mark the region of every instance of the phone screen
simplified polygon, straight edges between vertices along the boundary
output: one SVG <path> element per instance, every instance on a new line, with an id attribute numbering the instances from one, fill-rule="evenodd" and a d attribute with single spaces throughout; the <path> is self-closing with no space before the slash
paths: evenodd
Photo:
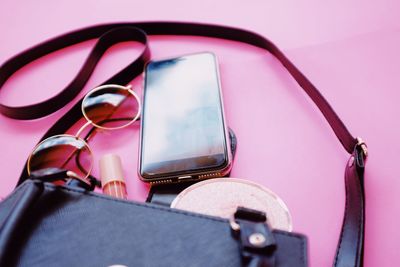
<path id="1" fill-rule="evenodd" d="M 143 177 L 155 176 L 159 175 L 163 176 L 175 173 L 189 173 L 202 169 L 210 169 L 220 167 L 227 164 L 227 154 L 225 130 L 216 58 L 212 53 L 201 53 L 172 59 L 150 62 L 146 68 L 141 134 L 142 139 L 141 146 L 141 161 L 140 172 Z"/>

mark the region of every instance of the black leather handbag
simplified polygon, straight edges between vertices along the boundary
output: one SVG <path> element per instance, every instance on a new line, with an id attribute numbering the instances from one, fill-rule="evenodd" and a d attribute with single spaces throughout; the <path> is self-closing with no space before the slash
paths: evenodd
<path id="1" fill-rule="evenodd" d="M 260 212 L 243 208 L 239 208 L 230 220 L 177 210 L 153 203 L 140 203 L 116 199 L 95 193 L 73 180 L 63 186 L 57 186 L 49 182 L 48 177 L 28 177 L 25 167 L 16 188 L 0 205 L 0 266 L 107 266 L 121 264 L 130 266 L 307 266 L 306 239 L 304 235 L 269 229 L 267 216 Z M 61 108 L 75 97 L 84 86 L 102 55 L 110 46 L 123 41 L 136 41 L 143 44 L 143 51 L 132 63 L 103 83 L 126 84 L 142 73 L 144 64 L 150 59 L 147 35 L 195 35 L 219 38 L 243 42 L 265 49 L 279 60 L 320 109 L 350 157 L 345 169 L 346 203 L 342 229 L 333 266 L 362 266 L 365 215 L 363 178 L 367 149 L 365 144 L 361 139 L 353 137 L 328 103 L 311 83 L 285 56 L 273 43 L 258 34 L 235 28 L 205 24 L 170 22 L 142 22 L 138 23 L 117 23 L 94 26 L 71 32 L 47 41 L 21 53 L 5 62 L 0 68 L 0 87 L 20 68 L 32 61 L 56 50 L 91 39 L 99 39 L 80 71 L 70 84 L 57 95 L 43 102 L 23 107 L 11 107 L 0 104 L 0 112 L 9 117 L 17 119 L 33 119 L 47 115 Z M 53 135 L 63 133 L 81 118 L 80 101 L 49 129 L 42 140 Z M 181 185 L 165 187 L 153 187 L 148 200 L 155 202 L 179 190 Z M 255 234 L 264 238 L 252 238 Z M 233 227 L 233 222 L 241 227 Z"/>

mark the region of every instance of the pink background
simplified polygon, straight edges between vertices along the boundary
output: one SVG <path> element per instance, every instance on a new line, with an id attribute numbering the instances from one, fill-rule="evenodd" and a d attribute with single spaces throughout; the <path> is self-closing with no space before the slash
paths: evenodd
<path id="1" fill-rule="evenodd" d="M 41 41 L 73 29 L 94 24 L 116 21 L 171 20 L 210 22 L 246 28 L 260 33 L 274 41 L 323 93 L 355 136 L 360 135 L 368 144 L 370 153 L 365 179 L 367 204 L 366 215 L 365 266 L 399 266 L 400 179 L 397 168 L 400 157 L 400 125 L 399 121 L 400 77 L 400 1 L 292 1 L 219 1 L 114 1 L 97 0 L 83 1 L 26 1 L 2 0 L 0 4 L 0 21 L 1 37 L 0 62 Z M 153 58 L 166 57 L 208 50 L 215 52 L 219 58 L 226 113 L 229 126 L 235 130 L 239 143 L 232 177 L 244 178 L 260 183 L 274 191 L 286 202 L 293 216 L 295 230 L 309 236 L 310 266 L 331 266 L 338 238 L 344 210 L 344 167 L 348 157 L 322 116 L 283 68 L 273 57 L 256 48 L 226 41 L 191 37 L 150 37 Z M 47 98 L 68 82 L 78 70 L 93 43 L 89 41 L 50 55 L 28 66 L 12 77 L 0 93 L 0 102 L 12 105 L 23 105 Z M 1 142 L 0 165 L 2 179 L 0 183 L 0 196 L 4 197 L 13 189 L 28 154 L 44 133 L 71 105 L 43 119 L 32 121 L 17 121 L 0 116 L 0 138 Z M 131 199 L 144 201 L 149 188 L 136 178 L 138 125 L 134 125 L 128 129 L 96 136 L 91 145 L 97 157 L 106 152 L 117 152 L 122 158 L 128 184 L 128 192 Z M 109 50 L 85 88 L 85 92 L 100 83 L 121 67 L 127 64 L 139 47 L 131 43 L 123 43 Z M 141 94 L 141 80 L 133 81 L 136 90 Z"/>

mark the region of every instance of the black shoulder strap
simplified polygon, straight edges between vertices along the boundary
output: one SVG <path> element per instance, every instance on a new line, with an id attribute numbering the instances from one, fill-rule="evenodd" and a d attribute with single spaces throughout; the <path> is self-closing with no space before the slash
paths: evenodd
<path id="1" fill-rule="evenodd" d="M 363 185 L 364 167 L 366 156 L 366 146 L 362 141 L 353 137 L 329 104 L 314 86 L 289 60 L 271 41 L 256 33 L 241 29 L 229 27 L 206 24 L 171 22 L 129 22 L 127 23 L 115 23 L 93 26 L 70 32 L 39 44 L 11 58 L 2 65 L 0 71 L 0 87 L 19 69 L 31 62 L 45 55 L 77 43 L 92 39 L 98 39 L 96 43 L 76 77 L 57 95 L 43 102 L 27 106 L 17 107 L 12 107 L 0 104 L 0 112 L 9 117 L 17 119 L 33 119 L 45 116 L 54 112 L 72 100 L 83 88 L 101 57 L 108 48 L 117 43 L 125 41 L 136 41 L 143 44 L 142 53 L 127 66 L 103 83 L 126 84 L 142 73 L 145 62 L 150 58 L 147 35 L 185 35 L 204 36 L 243 42 L 264 49 L 275 56 L 283 65 L 314 102 L 323 114 L 346 151 L 351 155 L 345 171 L 346 195 L 346 205 L 343 223 L 334 266 L 362 266 L 362 260 L 364 233 L 364 189 Z M 80 109 L 81 100 L 76 105 L 49 129 L 42 139 L 65 132 L 77 121 L 82 117 Z M 24 170 L 18 183 L 19 184 L 26 179 L 28 173 Z"/>

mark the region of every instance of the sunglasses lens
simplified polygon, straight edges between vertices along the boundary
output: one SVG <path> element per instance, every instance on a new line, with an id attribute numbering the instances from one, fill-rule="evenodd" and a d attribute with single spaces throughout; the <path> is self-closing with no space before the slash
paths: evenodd
<path id="1" fill-rule="evenodd" d="M 28 172 L 31 173 L 38 171 L 50 172 L 61 169 L 71 171 L 83 179 L 88 177 L 92 167 L 92 157 L 90 149 L 84 141 L 73 136 L 67 135 L 59 135 L 48 138 L 35 147 L 34 151 L 31 154 L 28 161 Z"/>
<path id="2" fill-rule="evenodd" d="M 130 90 L 125 89 L 127 88 L 110 85 L 109 86 L 105 86 L 91 92 L 84 98 L 82 105 L 82 110 L 86 118 L 95 125 L 102 128 L 113 129 L 120 128 L 128 125 L 138 118 L 140 113 L 140 107 L 138 97 Z"/>

